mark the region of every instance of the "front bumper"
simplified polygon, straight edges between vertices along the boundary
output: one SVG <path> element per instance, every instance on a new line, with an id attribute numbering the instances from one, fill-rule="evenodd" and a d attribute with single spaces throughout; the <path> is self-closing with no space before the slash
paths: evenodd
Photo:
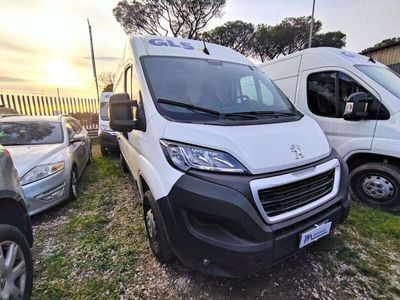
<path id="1" fill-rule="evenodd" d="M 299 244 L 300 234 L 318 224 L 328 220 L 332 222 L 332 227 L 344 221 L 348 214 L 351 202 L 348 197 L 348 172 L 347 167 L 342 160 L 340 166 L 341 170 L 340 187 L 336 196 L 323 204 L 311 210 L 287 220 L 278 223 L 268 224 L 261 215 L 248 188 L 248 181 L 253 179 L 229 175 L 203 175 L 199 172 L 193 172 L 182 176 L 175 185 L 168 196 L 158 200 L 169 242 L 174 252 L 181 261 L 194 269 L 221 276 L 244 276 L 256 272 L 265 267 L 270 266 L 295 253 L 299 250 Z M 210 180 L 209 176 L 227 176 L 219 180 Z"/>
<path id="2" fill-rule="evenodd" d="M 103 147 L 108 149 L 112 151 L 117 151 L 119 150 L 119 146 L 118 141 L 115 134 L 106 131 L 102 131 L 99 136 L 100 144 Z"/>
<path id="3" fill-rule="evenodd" d="M 65 170 L 62 171 L 32 183 L 22 186 L 28 206 L 28 211 L 30 215 L 33 215 L 43 211 L 69 198 L 69 178 L 67 178 Z"/>

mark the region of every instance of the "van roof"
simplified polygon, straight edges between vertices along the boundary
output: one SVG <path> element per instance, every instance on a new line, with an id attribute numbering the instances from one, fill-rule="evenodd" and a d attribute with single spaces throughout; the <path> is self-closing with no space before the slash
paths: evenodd
<path id="1" fill-rule="evenodd" d="M 369 57 L 356 53 L 346 50 L 336 48 L 328 47 L 317 47 L 307 49 L 270 61 L 263 63 L 258 66 L 261 67 L 271 65 L 283 61 L 292 59 L 298 57 L 302 56 L 301 63 L 302 61 L 302 69 L 309 69 L 318 67 L 331 66 L 348 66 L 349 64 L 354 65 L 360 64 L 365 65 L 373 65 L 386 66 L 378 62 L 374 62 L 369 59 Z"/>
<path id="2" fill-rule="evenodd" d="M 206 46 L 210 54 L 208 55 L 203 51 L 204 47 L 204 42 L 199 40 L 194 40 L 171 37 L 145 35 L 147 36 L 130 36 L 128 42 L 135 58 L 143 56 L 166 56 L 185 57 L 209 59 L 215 60 L 232 62 L 249 65 L 255 65 L 243 55 L 229 48 L 212 43 L 206 42 Z"/>

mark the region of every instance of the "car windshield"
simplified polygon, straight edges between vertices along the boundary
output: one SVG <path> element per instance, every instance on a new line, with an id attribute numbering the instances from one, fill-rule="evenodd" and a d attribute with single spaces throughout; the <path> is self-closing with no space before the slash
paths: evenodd
<path id="1" fill-rule="evenodd" d="M 356 65 L 356 68 L 364 73 L 386 89 L 395 96 L 400 99 L 400 75 L 393 71 L 387 68 L 383 67 L 376 66 L 360 65 Z"/>
<path id="2" fill-rule="evenodd" d="M 100 105 L 100 116 L 101 120 L 105 121 L 109 121 L 109 113 L 108 108 L 109 110 L 109 106 L 108 102 L 101 102 Z"/>
<path id="3" fill-rule="evenodd" d="M 0 144 L 5 146 L 16 145 L 29 145 L 48 144 L 63 143 L 63 136 L 60 122 L 55 122 L 37 121 L 35 122 L 0 122 Z"/>
<path id="4" fill-rule="evenodd" d="M 141 58 L 148 84 L 158 107 L 161 113 L 175 120 L 189 119 L 194 122 L 197 118 L 207 119 L 214 118 L 227 114 L 236 114 L 239 120 L 243 120 L 244 114 L 250 114 L 258 118 L 268 118 L 280 116 L 287 117 L 297 113 L 296 109 L 271 80 L 256 68 L 245 65 L 212 60 L 189 58 L 148 56 Z"/>

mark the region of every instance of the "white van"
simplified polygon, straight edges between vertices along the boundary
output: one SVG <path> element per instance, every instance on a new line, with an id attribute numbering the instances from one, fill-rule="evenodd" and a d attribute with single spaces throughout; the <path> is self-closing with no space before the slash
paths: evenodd
<path id="1" fill-rule="evenodd" d="M 228 48 L 199 41 L 164 37 L 147 36 L 129 38 L 116 78 L 114 94 L 110 99 L 110 127 L 119 132 L 118 137 L 124 168 L 130 171 L 135 179 L 143 202 L 144 218 L 151 249 L 159 261 L 166 262 L 175 257 L 194 269 L 222 276 L 241 276 L 258 271 L 262 267 L 274 264 L 330 232 L 332 228 L 346 218 L 350 205 L 348 194 L 348 169 L 336 152 L 332 151 L 324 134 L 315 121 L 299 112 L 261 71 L 244 56 Z"/>
<path id="2" fill-rule="evenodd" d="M 116 138 L 116 132 L 111 129 L 109 125 L 109 100 L 113 93 L 111 92 L 103 92 L 100 96 L 100 100 L 99 107 L 100 105 L 99 115 L 99 128 L 98 133 L 101 150 L 101 154 L 104 156 L 108 156 L 110 152 L 119 152 L 119 147 L 118 142 Z"/>
<path id="3" fill-rule="evenodd" d="M 273 80 L 302 112 L 316 120 L 327 136 L 331 146 L 344 158 L 350 168 L 350 191 L 353 198 L 374 207 L 378 207 L 395 212 L 400 212 L 400 76 L 384 65 L 365 56 L 335 48 L 310 48 L 260 65 L 261 69 Z"/>

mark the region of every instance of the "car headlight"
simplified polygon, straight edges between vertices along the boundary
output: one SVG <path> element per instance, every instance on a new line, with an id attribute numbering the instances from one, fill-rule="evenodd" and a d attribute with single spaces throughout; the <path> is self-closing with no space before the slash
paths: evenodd
<path id="1" fill-rule="evenodd" d="M 245 173 L 246 169 L 233 157 L 225 152 L 188 145 L 164 140 L 160 140 L 161 145 L 166 156 L 172 165 L 183 171 L 186 171 L 191 168 L 208 171 L 234 173 Z"/>
<path id="2" fill-rule="evenodd" d="M 22 177 L 20 181 L 21 185 L 25 185 L 44 178 L 60 171 L 64 169 L 64 162 L 56 162 L 58 163 L 54 163 L 43 165 L 42 165 L 35 167 L 28 172 L 23 176 Z"/>

